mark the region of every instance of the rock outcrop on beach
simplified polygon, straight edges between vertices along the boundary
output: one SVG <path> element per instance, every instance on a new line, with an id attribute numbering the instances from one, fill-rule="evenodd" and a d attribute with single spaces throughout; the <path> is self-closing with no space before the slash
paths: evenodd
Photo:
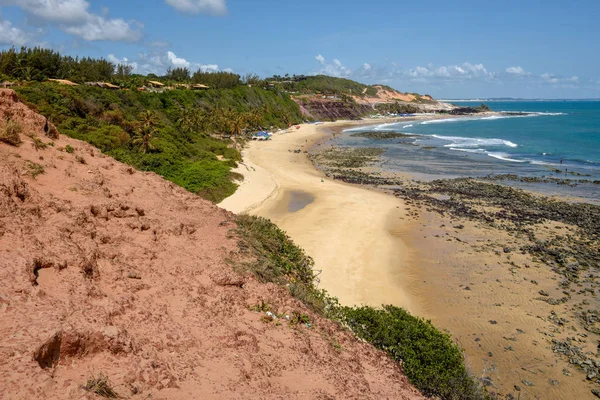
<path id="1" fill-rule="evenodd" d="M 389 87 L 376 85 L 371 88 L 375 90 L 374 94 L 361 93 L 363 95 L 327 96 L 319 95 L 309 96 L 305 95 L 292 98 L 299 104 L 303 115 L 309 118 L 332 121 L 341 120 L 357 120 L 378 111 L 379 105 L 395 104 L 413 109 L 419 112 L 451 112 L 459 108 L 449 103 L 438 102 L 429 95 L 422 95 L 400 92 Z"/>
<path id="2" fill-rule="evenodd" d="M 232 231 L 235 226 L 233 215 L 152 173 L 140 172 L 112 159 L 86 143 L 59 135 L 47 125 L 47 120 L 21 104 L 11 90 L 0 90 L 0 132 L 6 132 L 7 120 L 22 143 L 0 141 L 0 361 L 1 398 L 66 399 L 108 397 L 169 399 L 224 398 L 422 398 L 387 355 L 356 339 L 338 325 L 316 316 L 280 286 L 259 283 L 254 277 L 236 272 L 244 256 Z M 266 322 L 262 303 L 280 311 L 280 322 Z M 295 312 L 309 317 L 310 323 L 290 324 L 284 316 Z"/>
<path id="3" fill-rule="evenodd" d="M 335 121 L 338 120 L 357 120 L 373 112 L 372 106 L 367 104 L 360 104 L 354 103 L 315 97 L 298 102 L 303 115 L 310 118 L 317 120 Z"/>

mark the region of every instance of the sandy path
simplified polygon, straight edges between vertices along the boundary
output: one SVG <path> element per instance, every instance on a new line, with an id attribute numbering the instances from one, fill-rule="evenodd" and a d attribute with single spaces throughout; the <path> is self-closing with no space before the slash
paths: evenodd
<path id="1" fill-rule="evenodd" d="M 269 218 L 286 232 L 315 259 L 316 269 L 321 270 L 321 286 L 337 297 L 344 304 L 393 304 L 402 306 L 413 312 L 419 313 L 406 288 L 410 287 L 411 278 L 407 270 L 412 253 L 403 239 L 410 229 L 410 223 L 403 221 L 405 214 L 403 201 L 374 191 L 328 179 L 315 169 L 304 153 L 294 153 L 289 150 L 308 150 L 313 143 L 324 136 L 326 128 L 345 123 L 337 122 L 323 126 L 305 125 L 288 133 L 276 134 L 270 142 L 252 142 L 244 153 L 245 166 L 241 166 L 237 171 L 245 175 L 245 182 L 235 194 L 221 203 L 221 207 L 236 212 L 247 212 Z M 315 200 L 297 211 L 289 211 L 291 203 L 295 209 L 301 207 L 311 196 Z"/>

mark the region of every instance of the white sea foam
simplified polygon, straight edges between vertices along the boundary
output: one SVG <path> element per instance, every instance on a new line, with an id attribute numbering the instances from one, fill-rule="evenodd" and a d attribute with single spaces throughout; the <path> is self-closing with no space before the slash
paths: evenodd
<path id="1" fill-rule="evenodd" d="M 386 123 L 378 125 L 373 128 L 374 131 L 392 131 L 400 124 L 396 122 L 393 123 Z"/>
<path id="2" fill-rule="evenodd" d="M 506 161 L 514 162 L 519 163 L 525 163 L 528 161 L 526 160 L 519 160 L 511 158 L 509 154 L 500 152 L 488 152 L 487 154 L 491 157 Z"/>
<path id="3" fill-rule="evenodd" d="M 474 153 L 487 154 L 487 150 L 478 148 L 474 149 L 467 148 L 451 147 L 450 150 L 466 152 L 470 153 Z"/>
<path id="4" fill-rule="evenodd" d="M 413 127 L 413 124 L 407 124 L 409 125 L 405 125 L 401 128 L 405 129 L 406 128 Z"/>
<path id="5" fill-rule="evenodd" d="M 443 146 L 445 147 L 452 148 L 456 147 L 461 148 L 466 148 L 492 146 L 501 146 L 503 145 L 509 147 L 514 148 L 518 147 L 518 145 L 510 141 L 502 139 L 490 138 L 471 138 L 465 137 L 449 136 L 431 135 L 431 137 L 442 140 L 451 141 L 452 143 Z"/>
<path id="6" fill-rule="evenodd" d="M 448 118 L 446 119 L 439 119 L 422 121 L 421 124 L 425 125 L 429 124 L 433 124 L 451 122 L 455 122 L 469 120 L 473 118 Z"/>
<path id="7" fill-rule="evenodd" d="M 530 160 L 530 163 L 536 165 L 544 165 L 553 166 L 557 166 L 557 164 L 553 163 L 546 162 L 537 160 Z"/>

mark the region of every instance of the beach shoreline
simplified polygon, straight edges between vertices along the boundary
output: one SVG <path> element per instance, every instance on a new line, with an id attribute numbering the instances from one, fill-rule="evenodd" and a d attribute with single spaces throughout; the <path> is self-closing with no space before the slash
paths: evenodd
<path id="1" fill-rule="evenodd" d="M 371 124 L 383 121 L 342 121 L 320 125 L 308 124 L 284 133 L 276 133 L 272 141 L 260 142 L 251 142 L 244 152 L 244 163 L 235 171 L 246 176 L 237 192 L 218 205 L 230 211 L 248 213 L 268 218 L 289 234 L 297 244 L 304 248 L 315 260 L 315 269 L 320 271 L 320 285 L 346 305 L 367 305 L 395 304 L 417 314 L 419 310 L 410 293 L 409 273 L 405 268 L 411 261 L 412 254 L 404 241 L 411 227 L 406 224 L 404 203 L 400 200 L 381 192 L 329 179 L 311 163 L 307 155 L 311 148 L 331 135 L 331 129 L 361 124 Z M 290 211 L 291 203 L 296 202 L 298 197 L 308 197 L 298 210 Z"/>
<path id="2" fill-rule="evenodd" d="M 449 331 L 465 351 L 467 365 L 475 375 L 484 377 L 494 393 L 515 393 L 515 385 L 526 398 L 536 398 L 542 393 L 559 399 L 565 389 L 583 398 L 590 396 L 590 386 L 581 383 L 573 366 L 553 353 L 551 338 L 558 337 L 557 315 L 569 316 L 573 305 L 541 303 L 538 292 L 560 297 L 555 273 L 534 257 L 515 251 L 524 244 L 520 234 L 490 227 L 480 221 L 470 221 L 458 215 L 441 215 L 432 210 L 432 205 L 407 196 L 397 196 L 387 188 L 369 184 L 345 183 L 341 177 L 333 175 L 312 156 L 329 149 L 328 138 L 350 125 L 366 125 L 387 122 L 367 120 L 356 122 L 343 121 L 318 125 L 304 125 L 289 132 L 276 134 L 271 142 L 251 142 L 244 152 L 245 162 L 236 170 L 248 179 L 233 196 L 219 204 L 230 211 L 249 213 L 271 219 L 315 259 L 315 268 L 320 271 L 320 285 L 343 304 L 376 306 L 391 304 L 405 308 L 414 315 L 429 319 L 438 327 Z M 540 237 L 556 235 L 569 226 L 534 227 L 534 233 Z M 354 168 L 366 176 L 374 169 Z M 411 182 L 411 174 L 400 174 L 405 183 Z M 573 303 L 586 299 L 573 293 Z M 565 381 L 566 372 L 576 375 Z M 521 382 L 536 382 L 531 387 Z"/>

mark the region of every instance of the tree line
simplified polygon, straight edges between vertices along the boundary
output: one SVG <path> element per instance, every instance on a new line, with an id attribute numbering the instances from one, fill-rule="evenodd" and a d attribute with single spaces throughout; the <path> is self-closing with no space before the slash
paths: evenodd
<path id="1" fill-rule="evenodd" d="M 103 58 L 77 57 L 62 55 L 54 50 L 37 47 L 31 48 L 23 47 L 19 49 L 13 48 L 0 51 L 0 80 L 43 81 L 50 79 L 64 79 L 78 83 L 103 81 L 112 83 L 127 88 L 133 88 L 143 86 L 149 79 L 160 80 L 167 84 L 177 83 L 190 84 L 202 84 L 214 89 L 223 89 L 232 88 L 243 85 L 251 85 L 264 86 L 264 81 L 254 74 L 249 74 L 243 77 L 232 72 L 220 71 L 205 71 L 199 70 L 193 73 L 187 68 L 169 68 L 164 76 L 159 76 L 151 73 L 146 76 L 134 73 L 133 66 L 126 64 L 116 64 Z"/>

